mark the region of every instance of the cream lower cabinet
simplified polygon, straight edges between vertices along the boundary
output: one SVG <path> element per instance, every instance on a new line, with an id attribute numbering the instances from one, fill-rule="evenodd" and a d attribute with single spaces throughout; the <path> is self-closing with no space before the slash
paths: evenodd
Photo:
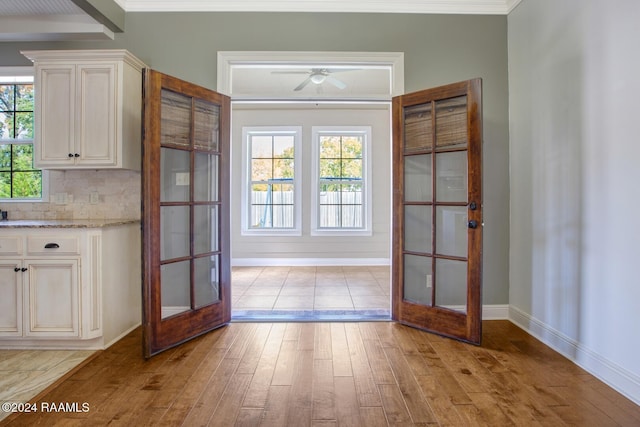
<path id="1" fill-rule="evenodd" d="M 52 259 L 50 260 L 27 260 L 23 264 L 27 271 L 18 273 L 26 276 L 24 297 L 27 310 L 24 317 L 24 335 L 30 337 L 81 337 L 80 320 L 81 312 L 79 303 L 80 297 L 80 287 L 78 277 L 79 259 Z"/>
<path id="2" fill-rule="evenodd" d="M 139 224 L 92 229 L 22 229 L 0 230 L 0 348 L 105 348 L 140 324 L 140 262 Z"/>

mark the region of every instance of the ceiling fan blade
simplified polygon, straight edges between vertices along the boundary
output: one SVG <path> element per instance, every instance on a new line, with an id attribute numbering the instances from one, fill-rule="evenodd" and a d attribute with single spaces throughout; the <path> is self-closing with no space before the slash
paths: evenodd
<path id="1" fill-rule="evenodd" d="M 307 71 L 303 71 L 289 70 L 291 71 L 283 70 L 277 70 L 275 71 L 271 71 L 271 74 L 286 74 L 290 75 L 297 74 L 309 74 L 309 72 Z"/>
<path id="2" fill-rule="evenodd" d="M 325 80 L 326 81 L 332 84 L 339 89 L 344 89 L 348 86 L 345 83 L 331 76 L 327 76 Z"/>
<path id="3" fill-rule="evenodd" d="M 342 72 L 355 71 L 362 70 L 362 68 L 330 68 L 328 69 L 324 69 L 326 72 L 331 73 L 337 73 Z"/>
<path id="4" fill-rule="evenodd" d="M 300 84 L 295 88 L 294 87 L 294 91 L 299 91 L 301 90 L 311 82 L 311 78 L 309 77 L 308 77 Z"/>

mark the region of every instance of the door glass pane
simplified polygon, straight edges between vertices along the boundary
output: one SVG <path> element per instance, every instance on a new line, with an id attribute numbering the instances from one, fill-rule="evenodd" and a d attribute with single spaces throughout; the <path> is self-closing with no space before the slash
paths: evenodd
<path id="1" fill-rule="evenodd" d="M 404 299 L 415 303 L 432 306 L 432 258 L 412 255 L 404 255 Z"/>
<path id="2" fill-rule="evenodd" d="M 219 255 L 213 255 L 213 256 L 194 259 L 194 273 L 195 299 L 194 303 L 196 308 L 216 302 L 220 300 L 219 289 Z"/>
<path id="3" fill-rule="evenodd" d="M 427 150 L 431 150 L 433 145 L 432 118 L 432 103 L 428 103 L 410 107 L 404 109 L 404 148 L 405 152 Z"/>
<path id="4" fill-rule="evenodd" d="M 467 207 L 451 206 L 437 206 L 436 211 L 436 253 L 444 255 L 463 257 L 467 258 L 467 242 L 468 238 L 467 215 Z"/>
<path id="5" fill-rule="evenodd" d="M 194 255 L 218 251 L 218 206 L 194 206 Z"/>
<path id="6" fill-rule="evenodd" d="M 187 151 L 161 147 L 161 202 L 184 201 L 189 201 L 190 175 L 190 165 L 189 152 Z"/>
<path id="7" fill-rule="evenodd" d="M 442 149 L 445 148 L 452 148 L 465 147 L 467 144 L 467 100 L 465 95 L 459 97 L 442 100 L 436 102 L 436 148 Z"/>
<path id="8" fill-rule="evenodd" d="M 165 260 L 188 256 L 190 255 L 189 238 L 189 206 L 164 206 L 160 208 L 161 236 L 161 260 Z"/>
<path id="9" fill-rule="evenodd" d="M 161 296 L 162 312 L 161 317 L 164 318 L 187 311 L 191 310 L 190 297 L 190 261 L 182 261 L 174 263 L 165 264 L 160 267 L 161 273 Z"/>
<path id="10" fill-rule="evenodd" d="M 467 261 L 461 261 L 442 259 L 436 259 L 436 305 L 439 306 L 466 313 L 467 309 Z"/>
<path id="11" fill-rule="evenodd" d="M 214 151 L 218 151 L 219 125 L 219 114 L 220 106 L 197 98 L 194 102 L 195 109 L 194 120 L 194 134 L 195 132 L 194 144 L 195 148 Z"/>
<path id="12" fill-rule="evenodd" d="M 437 201 L 442 202 L 467 202 L 468 195 L 467 186 L 468 182 L 467 159 L 467 151 L 462 151 L 458 152 L 436 153 L 436 174 L 437 178 L 436 195 Z"/>
<path id="13" fill-rule="evenodd" d="M 182 146 L 190 146 L 190 140 L 191 104 L 191 98 L 165 89 L 161 90 L 161 100 L 162 104 L 161 113 L 161 145 L 172 144 Z"/>
<path id="14" fill-rule="evenodd" d="M 432 201 L 432 154 L 409 156 L 404 157 L 404 187 L 405 201 L 410 202 L 428 202 Z"/>
<path id="15" fill-rule="evenodd" d="M 194 201 L 218 201 L 218 185 L 217 181 L 218 173 L 218 155 L 213 155 L 197 152 L 199 153 L 195 153 L 194 186 Z"/>
<path id="16" fill-rule="evenodd" d="M 432 206 L 422 206 L 410 205 L 405 207 L 404 240 L 404 248 L 406 251 L 426 253 L 431 253 L 432 249 Z"/>

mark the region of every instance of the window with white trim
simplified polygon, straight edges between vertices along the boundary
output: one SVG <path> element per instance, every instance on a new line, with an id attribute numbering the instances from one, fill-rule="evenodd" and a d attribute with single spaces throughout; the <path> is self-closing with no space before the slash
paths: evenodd
<path id="1" fill-rule="evenodd" d="M 312 127 L 313 151 L 312 216 L 312 235 L 371 235 L 371 178 L 370 157 L 371 127 L 323 127 Z"/>
<path id="2" fill-rule="evenodd" d="M 244 127 L 243 132 L 243 191 L 242 216 L 242 235 L 301 235 L 300 170 L 301 148 L 301 127 Z"/>
<path id="3" fill-rule="evenodd" d="M 24 67 L 0 68 L 0 200 L 7 201 L 40 201 L 46 197 L 46 173 L 34 167 L 34 148 L 33 144 L 34 130 L 34 98 L 33 69 Z"/>

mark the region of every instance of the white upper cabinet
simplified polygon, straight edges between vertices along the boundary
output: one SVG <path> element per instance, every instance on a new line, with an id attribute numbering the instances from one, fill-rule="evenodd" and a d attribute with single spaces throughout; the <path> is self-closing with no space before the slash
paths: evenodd
<path id="1" fill-rule="evenodd" d="M 35 66 L 35 114 L 34 157 L 35 166 L 44 169 L 90 169 L 115 168 L 139 170 L 141 166 L 141 119 L 142 97 L 142 70 L 146 65 L 125 50 L 74 50 L 70 51 L 22 51 L 24 55 L 33 61 Z"/>

